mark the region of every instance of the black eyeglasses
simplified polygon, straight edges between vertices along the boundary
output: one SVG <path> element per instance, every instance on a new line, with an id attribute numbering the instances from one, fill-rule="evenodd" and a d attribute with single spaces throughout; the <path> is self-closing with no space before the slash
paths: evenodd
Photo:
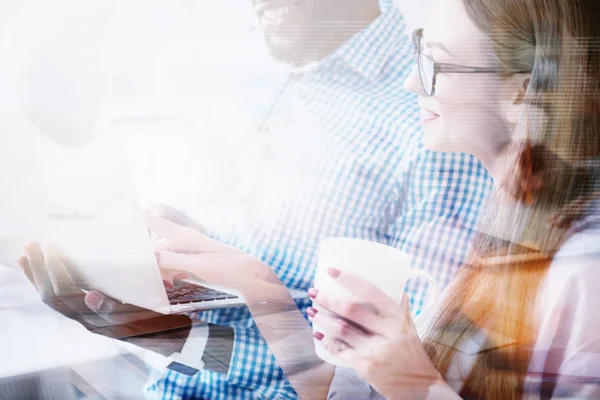
<path id="1" fill-rule="evenodd" d="M 448 73 L 499 73 L 499 70 L 495 68 L 490 68 L 472 67 L 454 64 L 442 63 L 435 62 L 430 58 L 422 53 L 423 45 L 423 29 L 421 28 L 415 30 L 412 35 L 415 52 L 415 60 L 418 68 L 419 74 L 423 89 L 426 95 L 430 97 L 434 95 L 437 74 L 441 72 Z"/>

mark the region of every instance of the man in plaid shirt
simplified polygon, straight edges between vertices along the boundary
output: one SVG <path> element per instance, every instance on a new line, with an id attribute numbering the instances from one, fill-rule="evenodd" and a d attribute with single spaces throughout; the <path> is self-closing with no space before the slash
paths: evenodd
<path id="1" fill-rule="evenodd" d="M 222 161 L 207 159 L 213 170 L 217 170 L 224 195 L 234 199 L 235 216 L 231 222 L 205 226 L 211 237 L 242 249 L 269 264 L 288 287 L 305 290 L 312 285 L 319 242 L 329 236 L 353 237 L 381 242 L 408 251 L 414 267 L 431 272 L 442 288 L 448 284 L 468 250 L 469 232 L 476 220 L 478 208 L 491 184 L 486 172 L 476 160 L 464 154 L 440 154 L 423 149 L 416 97 L 404 90 L 402 85 L 412 66 L 413 49 L 402 15 L 390 0 L 297 0 L 284 1 L 254 0 L 270 51 L 275 57 L 291 65 L 274 91 L 267 96 L 262 86 L 246 107 L 253 127 L 236 137 L 240 152 L 230 140 L 223 144 L 234 157 Z M 209 398 L 214 399 L 297 398 L 245 308 L 200 312 L 197 317 L 207 322 L 232 326 L 235 334 L 229 369 L 218 372 L 207 368 L 191 376 L 169 370 L 159 374 L 148 387 L 148 394 L 167 399 Z M 413 311 L 418 312 L 426 299 L 426 288 L 418 280 L 408 286 Z M 298 305 L 303 311 L 309 303 L 302 301 Z M 212 196 L 220 192 L 216 187 L 209 190 Z M 262 107 L 255 100 L 267 97 Z M 216 142 L 207 148 L 215 152 Z"/>

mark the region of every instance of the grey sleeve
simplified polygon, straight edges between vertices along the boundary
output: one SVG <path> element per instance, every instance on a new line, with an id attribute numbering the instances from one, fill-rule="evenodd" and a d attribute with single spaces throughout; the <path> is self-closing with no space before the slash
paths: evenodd
<path id="1" fill-rule="evenodd" d="M 360 377 L 353 369 L 340 367 L 336 367 L 335 374 L 331 384 L 327 399 L 336 400 L 384 400 L 384 398 L 371 388 L 369 384 Z"/>

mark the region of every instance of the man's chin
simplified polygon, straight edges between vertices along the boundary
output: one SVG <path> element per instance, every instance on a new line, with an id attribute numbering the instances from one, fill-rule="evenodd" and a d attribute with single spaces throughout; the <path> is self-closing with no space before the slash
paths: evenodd
<path id="1" fill-rule="evenodd" d="M 272 38 L 267 36 L 266 40 L 269 51 L 272 57 L 277 61 L 292 64 L 298 64 L 302 58 L 301 55 L 303 52 L 300 46 L 290 39 L 280 38 Z"/>

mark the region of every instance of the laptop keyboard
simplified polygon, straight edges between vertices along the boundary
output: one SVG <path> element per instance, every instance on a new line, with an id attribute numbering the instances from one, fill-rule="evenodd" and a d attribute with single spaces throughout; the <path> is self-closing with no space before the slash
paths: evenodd
<path id="1" fill-rule="evenodd" d="M 235 299 L 239 297 L 236 295 L 205 287 L 186 283 L 178 287 L 166 288 L 167 295 L 170 303 L 172 305 L 195 302 L 204 302 L 228 299 Z"/>

